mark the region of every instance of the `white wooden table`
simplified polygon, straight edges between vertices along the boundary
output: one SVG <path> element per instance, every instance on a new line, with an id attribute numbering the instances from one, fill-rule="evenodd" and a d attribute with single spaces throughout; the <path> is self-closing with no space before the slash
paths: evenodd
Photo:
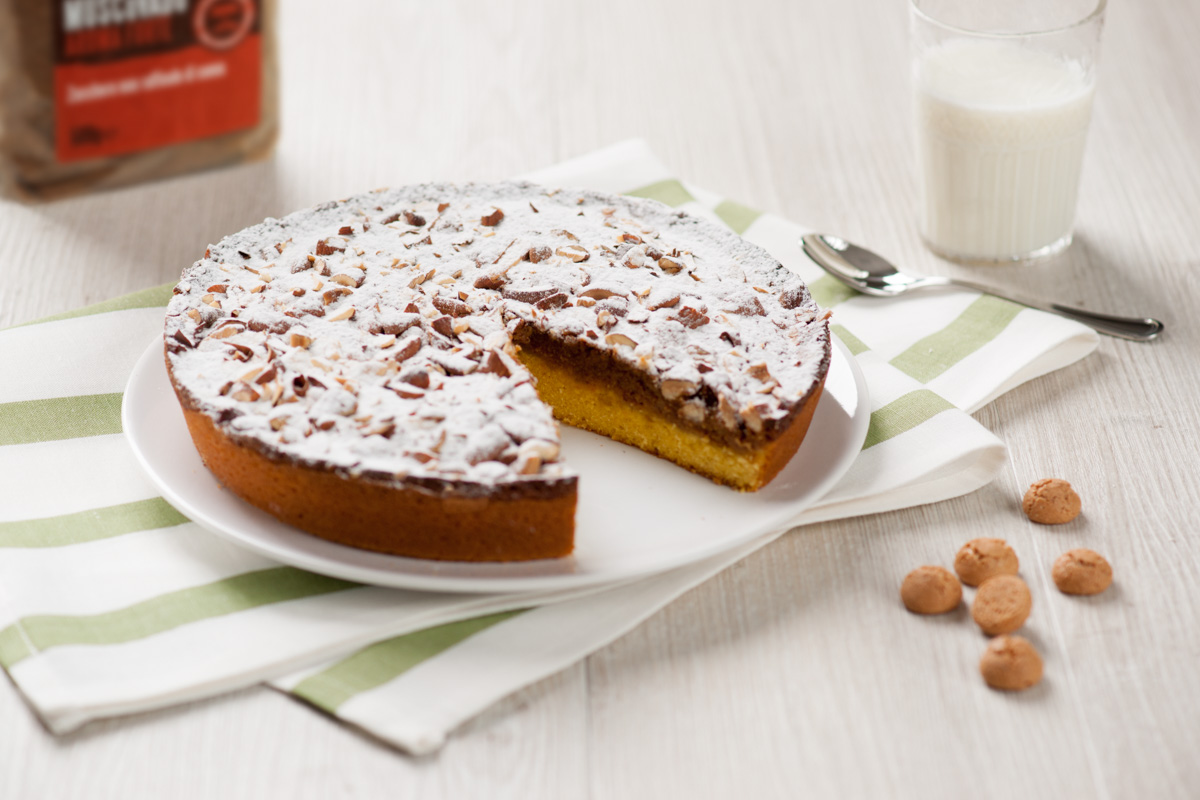
<path id="1" fill-rule="evenodd" d="M 100 723 L 61 739 L 47 735 L 9 684 L 0 685 L 0 798 L 25 798 L 634 797 L 1200 797 L 1200 532 L 1200 340 L 1195 319 L 1200 289 L 1200 5 L 1192 0 L 1140 0 L 1111 6 L 1075 243 L 1067 255 L 1045 266 L 974 271 L 975 276 L 1096 309 L 1161 316 L 1169 332 L 1153 345 L 1104 340 L 1093 357 L 1013 391 L 976 415 L 1011 446 L 1010 467 L 985 490 L 934 506 L 797 530 L 696 590 L 583 663 L 515 695 L 467 726 L 435 758 L 407 758 L 277 693 L 258 688 L 158 713 Z M 377 185 L 509 176 L 631 136 L 644 136 L 681 176 L 723 194 L 870 245 L 921 272 L 966 273 L 925 253 L 914 227 L 915 182 L 907 108 L 906 5 L 900 0 L 699 2 L 416 2 L 288 0 L 283 18 L 285 113 L 279 156 L 268 163 L 37 208 L 0 205 L 0 327 L 170 280 L 209 243 L 262 217 Z M 985 689 L 975 667 L 985 642 L 964 617 L 920 619 L 903 612 L 896 593 L 901 576 L 919 563 L 949 563 L 960 543 L 979 535 L 1002 536 L 1016 547 L 1036 599 L 1027 632 L 1046 657 L 1043 685 L 1015 697 Z M 1075 545 L 1106 553 L 1118 576 L 1114 588 L 1096 599 L 1066 599 L 1047 579 L 1053 557 Z M 1085 517 L 1063 530 L 1033 527 L 1018 512 L 1023 487 L 1044 475 L 1069 478 L 1085 498 Z"/>

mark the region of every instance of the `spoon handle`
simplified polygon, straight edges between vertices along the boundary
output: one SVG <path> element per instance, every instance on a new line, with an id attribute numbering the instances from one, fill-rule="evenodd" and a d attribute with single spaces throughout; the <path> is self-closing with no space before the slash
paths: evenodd
<path id="1" fill-rule="evenodd" d="M 1112 336 L 1137 341 L 1149 341 L 1159 335 L 1164 329 L 1163 323 L 1153 318 L 1133 318 L 1110 315 L 1062 305 L 1057 303 L 1047 303 L 1031 298 L 1019 295 L 1002 293 L 992 288 L 968 281 L 945 278 L 936 282 L 971 289 L 1018 303 L 1033 308 L 1062 316 L 1089 326 L 1101 333 Z"/>

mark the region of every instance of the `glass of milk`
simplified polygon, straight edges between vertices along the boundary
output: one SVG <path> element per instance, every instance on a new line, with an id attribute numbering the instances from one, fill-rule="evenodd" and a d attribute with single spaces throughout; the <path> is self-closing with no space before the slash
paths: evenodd
<path id="1" fill-rule="evenodd" d="M 911 0 L 912 76 L 920 190 L 920 229 L 925 242 L 938 256 L 965 263 L 1021 262 L 1057 253 L 1070 245 L 1086 136 L 1091 114 L 1099 40 L 1106 0 Z"/>

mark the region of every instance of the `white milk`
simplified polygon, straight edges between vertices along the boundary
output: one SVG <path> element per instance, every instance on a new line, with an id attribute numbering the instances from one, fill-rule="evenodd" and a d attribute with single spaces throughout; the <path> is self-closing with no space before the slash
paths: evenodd
<path id="1" fill-rule="evenodd" d="M 922 184 L 921 231 L 931 247 L 944 255 L 990 260 L 1025 256 L 1069 243 L 1095 83 L 1080 64 L 1011 43 L 954 39 L 924 51 L 915 65 L 914 84 L 919 173 Z"/>

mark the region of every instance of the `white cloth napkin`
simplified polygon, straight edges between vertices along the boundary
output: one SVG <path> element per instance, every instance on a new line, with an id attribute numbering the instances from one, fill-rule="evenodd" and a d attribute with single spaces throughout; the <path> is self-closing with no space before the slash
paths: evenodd
<path id="1" fill-rule="evenodd" d="M 165 504 L 140 472 L 119 429 L 120 395 L 135 361 L 159 331 L 169 288 L 161 287 L 0 333 L 0 471 L 0 663 L 51 730 L 64 733 L 97 718 L 168 706 L 266 680 L 414 754 L 430 752 L 458 725 L 500 698 L 587 655 L 632 628 L 676 597 L 771 540 L 776 534 L 707 561 L 627 584 L 578 591 L 499 596 L 444 595 L 358 586 L 275 564 L 209 535 Z M 853 295 L 823 276 L 798 250 L 799 227 L 675 181 L 644 144 L 634 140 L 528 176 L 543 183 L 642 194 L 720 221 L 769 250 L 808 281 L 819 301 L 833 309 L 837 335 L 854 351 L 870 386 L 872 418 L 866 446 L 848 474 L 800 523 L 836 519 L 932 502 L 972 491 L 990 480 L 1006 457 L 1002 443 L 966 414 L 1020 383 L 1077 360 L 1096 347 L 1096 335 L 1078 324 L 969 292 L 954 291 L 883 302 Z"/>

